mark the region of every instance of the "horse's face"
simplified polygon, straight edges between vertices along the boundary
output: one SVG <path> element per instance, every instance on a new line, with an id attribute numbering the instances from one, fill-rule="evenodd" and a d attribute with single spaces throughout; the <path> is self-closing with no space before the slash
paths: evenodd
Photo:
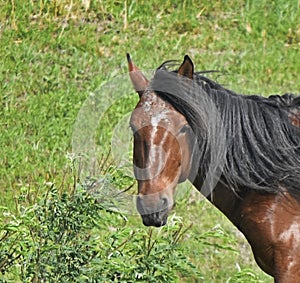
<path id="1" fill-rule="evenodd" d="M 160 226 L 166 223 L 168 212 L 172 207 L 174 203 L 173 197 L 175 188 L 178 182 L 184 181 L 188 177 L 190 164 L 190 149 L 188 137 L 189 127 L 185 118 L 171 106 L 160 98 L 153 92 L 145 92 L 142 96 L 136 108 L 133 112 L 131 118 L 131 125 L 134 135 L 134 153 L 133 155 L 135 176 L 138 182 L 138 189 L 137 208 L 143 219 L 143 223 L 146 225 Z"/>
<path id="2" fill-rule="evenodd" d="M 143 89 L 146 89 L 148 82 L 137 69 L 129 59 L 130 68 L 132 81 L 140 95 L 140 100 L 132 114 L 130 123 L 134 136 L 134 171 L 138 184 L 137 208 L 143 219 L 143 223 L 147 226 L 161 226 L 166 224 L 169 210 L 174 206 L 174 193 L 176 185 L 188 178 L 191 164 L 190 163 L 191 152 L 190 139 L 190 134 L 191 130 L 184 116 L 177 111 L 168 103 L 159 97 L 155 92 L 141 89 L 142 84 L 144 83 Z"/>

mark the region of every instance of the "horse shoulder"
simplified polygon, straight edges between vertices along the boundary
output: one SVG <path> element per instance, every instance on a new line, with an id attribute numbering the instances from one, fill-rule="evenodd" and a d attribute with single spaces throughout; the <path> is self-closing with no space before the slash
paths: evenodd
<path id="1" fill-rule="evenodd" d="M 241 207 L 241 219 L 240 228 L 251 245 L 256 261 L 264 271 L 276 278 L 298 278 L 291 282 L 300 282 L 300 260 L 299 256 L 300 252 L 300 202 L 294 199 L 287 193 L 269 194 L 264 194 L 253 191 L 243 200 Z"/>

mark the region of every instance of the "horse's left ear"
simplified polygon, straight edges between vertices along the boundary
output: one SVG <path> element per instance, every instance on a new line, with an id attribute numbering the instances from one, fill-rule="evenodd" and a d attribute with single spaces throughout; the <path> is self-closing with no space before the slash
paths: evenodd
<path id="1" fill-rule="evenodd" d="M 131 59 L 130 55 L 127 52 L 127 57 L 129 72 L 130 77 L 134 87 L 136 91 L 139 94 L 140 98 L 148 86 L 149 85 L 149 81 L 147 79 L 143 74 L 134 64 Z"/>
<path id="2" fill-rule="evenodd" d="M 188 55 L 185 55 L 183 63 L 181 65 L 178 70 L 178 74 L 182 76 L 184 76 L 192 80 L 193 78 L 194 70 L 194 66 L 192 61 Z"/>

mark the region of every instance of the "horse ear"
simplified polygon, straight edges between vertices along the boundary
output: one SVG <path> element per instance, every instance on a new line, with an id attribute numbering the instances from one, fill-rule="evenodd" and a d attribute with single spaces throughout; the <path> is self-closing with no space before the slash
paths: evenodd
<path id="1" fill-rule="evenodd" d="M 184 76 L 192 80 L 193 78 L 194 70 L 194 66 L 192 61 L 188 55 L 185 55 L 183 63 L 181 65 L 178 70 L 178 74 L 182 76 Z"/>
<path id="2" fill-rule="evenodd" d="M 139 94 L 140 98 L 148 86 L 149 85 L 149 81 L 147 79 L 143 74 L 134 64 L 131 59 L 130 55 L 127 52 L 127 58 L 129 71 L 129 75 L 133 85 L 136 91 Z"/>

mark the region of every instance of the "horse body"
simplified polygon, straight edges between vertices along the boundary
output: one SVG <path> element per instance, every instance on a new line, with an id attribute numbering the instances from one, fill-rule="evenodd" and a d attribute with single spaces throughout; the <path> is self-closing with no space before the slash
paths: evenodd
<path id="1" fill-rule="evenodd" d="M 275 282 L 294 283 L 300 282 L 300 130 L 299 99 L 291 95 L 273 96 L 268 99 L 259 97 L 243 97 L 229 91 L 202 76 L 195 74 L 192 61 L 187 55 L 177 72 L 164 71 L 154 76 L 150 83 L 132 62 L 128 55 L 130 75 L 134 86 L 140 97 L 139 102 L 132 114 L 130 123 L 134 134 L 134 170 L 138 185 L 137 208 L 142 217 L 144 224 L 148 226 L 161 226 L 166 224 L 168 213 L 174 204 L 173 196 L 177 184 L 187 179 L 217 207 L 244 234 L 251 246 L 258 265 L 267 273 L 275 278 Z"/>
<path id="2" fill-rule="evenodd" d="M 300 282 L 300 237 L 300 207 L 299 202 L 295 201 L 289 194 L 279 194 L 275 195 L 269 194 L 261 194 L 253 191 L 242 200 L 241 211 L 242 218 L 240 224 L 236 226 L 241 230 L 246 237 L 252 248 L 256 261 L 264 271 L 276 278 L 277 282 Z"/>
<path id="3" fill-rule="evenodd" d="M 218 209 L 224 213 L 227 217 L 244 235 L 248 241 L 252 249 L 256 261 L 263 271 L 276 278 L 276 282 L 293 283 L 300 282 L 300 218 L 300 204 L 287 194 L 277 195 L 248 190 L 238 196 L 220 183 L 214 189 L 213 201 L 208 195 L 208 198 Z M 201 184 L 196 181 L 194 183 L 196 188 L 201 188 Z"/>

